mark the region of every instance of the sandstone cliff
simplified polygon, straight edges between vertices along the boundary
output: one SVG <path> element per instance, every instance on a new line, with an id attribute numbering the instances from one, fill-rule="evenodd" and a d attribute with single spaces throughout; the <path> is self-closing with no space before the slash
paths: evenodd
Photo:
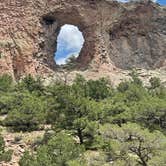
<path id="1" fill-rule="evenodd" d="M 17 79 L 26 74 L 41 75 L 46 75 L 48 76 L 57 72 L 57 66 L 53 60 L 56 47 L 56 39 L 62 25 L 67 24 L 77 25 L 85 37 L 85 43 L 78 59 L 78 68 L 96 71 L 96 73 L 112 73 L 117 70 L 127 70 L 134 67 L 151 70 L 162 68 L 166 67 L 166 8 L 148 1 L 140 3 L 128 3 L 124 4 L 108 0 L 6 0 L 4 1 L 0 0 L 0 73 L 9 73 L 16 79 Z"/>

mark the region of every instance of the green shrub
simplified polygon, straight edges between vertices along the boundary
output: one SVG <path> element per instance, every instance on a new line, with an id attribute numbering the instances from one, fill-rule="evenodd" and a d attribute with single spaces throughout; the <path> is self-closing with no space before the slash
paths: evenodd
<path id="1" fill-rule="evenodd" d="M 160 79 L 156 77 L 152 77 L 149 81 L 151 85 L 151 88 L 154 89 L 158 87 L 160 87 L 161 83 Z"/>
<path id="2" fill-rule="evenodd" d="M 32 155 L 29 155 L 31 154 L 27 151 L 26 150 L 23 156 L 22 156 L 19 162 L 19 165 L 22 166 L 33 166 L 32 163 L 34 159 Z M 37 166 L 37 165 L 36 164 L 36 166 Z"/>
<path id="3" fill-rule="evenodd" d="M 67 162 L 71 160 L 73 160 L 79 157 L 84 152 L 84 148 L 75 142 L 72 136 L 69 135 L 62 132 L 51 138 L 46 145 L 41 146 L 37 151 L 36 155 L 30 155 L 27 151 L 24 155 L 19 162 L 20 166 L 34 166 L 32 165 L 39 166 L 57 166 L 63 166 L 67 165 Z"/>
<path id="4" fill-rule="evenodd" d="M 130 85 L 129 86 L 130 83 L 126 81 L 127 82 L 122 82 L 118 85 L 117 89 L 118 91 L 123 93 L 124 92 L 128 90 Z"/>
<path id="5" fill-rule="evenodd" d="M 18 89 L 21 90 L 27 90 L 32 93 L 33 92 L 35 92 L 39 94 L 42 94 L 44 89 L 43 83 L 40 77 L 37 77 L 35 78 L 30 75 L 28 75 L 22 79 L 17 86 Z"/>
<path id="6" fill-rule="evenodd" d="M 9 150 L 5 152 L 0 156 L 0 161 L 4 161 L 7 162 L 11 161 L 13 152 L 13 150 Z"/>
<path id="7" fill-rule="evenodd" d="M 36 96 L 32 94 L 28 93 L 27 93 L 23 95 L 21 100 L 20 101 L 19 105 L 16 105 L 11 112 L 10 111 L 7 117 L 4 121 L 4 125 L 10 127 L 12 130 L 17 131 L 32 131 L 38 129 L 40 124 L 43 123 L 45 123 L 45 119 L 46 103 L 43 99 Z"/>
<path id="8" fill-rule="evenodd" d="M 5 151 L 5 142 L 2 136 L 0 136 L 0 161 L 2 161 L 9 162 L 11 159 L 13 151 L 11 150 Z"/>
<path id="9" fill-rule="evenodd" d="M 1 125 L 5 125 L 15 131 L 32 131 L 38 129 L 44 130 L 46 122 L 51 124 L 51 131 L 49 127 L 43 138 L 38 138 L 33 142 L 32 152 L 26 152 L 19 162 L 20 166 L 83 166 L 88 164 L 83 162 L 82 158 L 93 165 L 110 165 L 110 161 L 115 165 L 130 165 L 134 166 L 139 165 L 159 165 L 164 166 L 166 153 L 165 154 L 166 114 L 166 88 L 160 84 L 158 79 L 154 78 L 150 80 L 151 84 L 150 88 L 145 87 L 135 71 L 131 72 L 132 80 L 122 82 L 115 90 L 111 87 L 108 80 L 104 78 L 96 80 L 91 80 L 87 81 L 83 76 L 78 75 L 72 84 L 68 85 L 63 83 L 57 82 L 48 86 L 43 86 L 40 79 L 35 79 L 31 76 L 25 77 L 19 84 L 8 90 L 10 80 L 6 77 L 0 78 L 1 93 L 0 98 L 0 113 L 4 113 L 8 115 L 4 121 L 3 119 Z M 11 152 L 5 152 L 5 143 L 2 137 L 0 137 L 0 159 L 9 161 L 11 156 Z M 21 137 L 15 137 L 15 142 L 20 141 Z M 86 159 L 86 154 L 89 155 L 88 161 Z M 39 127 L 44 125 L 44 129 Z M 100 157 L 98 152 L 102 152 Z M 98 154 L 99 158 L 95 156 Z M 90 156 L 92 154 L 92 159 Z"/>
<path id="10" fill-rule="evenodd" d="M 5 143 L 5 142 L 2 136 L 0 134 L 0 154 L 3 154 L 4 153 Z"/>
<path id="11" fill-rule="evenodd" d="M 6 93 L 2 93 L 0 96 L 0 113 L 1 115 L 6 114 L 12 110 L 15 106 L 16 102 L 16 97 L 14 93 L 8 93 L 10 92 Z"/>
<path id="12" fill-rule="evenodd" d="M 13 80 L 11 76 L 6 74 L 2 75 L 0 77 L 0 91 L 5 92 L 10 91 L 12 89 L 13 85 Z"/>

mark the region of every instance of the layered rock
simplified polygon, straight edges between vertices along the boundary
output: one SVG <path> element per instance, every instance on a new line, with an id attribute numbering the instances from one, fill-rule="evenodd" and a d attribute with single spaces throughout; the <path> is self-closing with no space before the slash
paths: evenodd
<path id="1" fill-rule="evenodd" d="M 48 75 L 55 72 L 57 70 L 57 66 L 54 60 L 54 53 L 56 50 L 56 40 L 60 30 L 60 27 L 66 24 L 76 25 L 83 33 L 85 39 L 85 43 L 77 60 L 78 62 L 78 67 L 82 69 L 92 68 L 98 71 L 107 70 L 112 73 L 117 68 L 125 70 L 133 67 L 137 67 L 145 69 L 163 68 L 166 64 L 166 8 L 148 1 L 136 3 L 128 3 L 124 4 L 108 0 L 6 0 L 4 1 L 0 0 L 0 73 L 9 73 L 16 79 L 18 79 L 25 74 L 42 75 Z"/>

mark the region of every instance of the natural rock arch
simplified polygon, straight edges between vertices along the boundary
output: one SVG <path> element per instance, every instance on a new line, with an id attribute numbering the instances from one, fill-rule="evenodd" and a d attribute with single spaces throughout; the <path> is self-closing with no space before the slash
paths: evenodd
<path id="1" fill-rule="evenodd" d="M 84 22 L 84 18 L 80 16 L 77 10 L 75 10 L 75 12 L 68 13 L 62 12 L 64 14 L 49 13 L 41 17 L 41 24 L 43 28 L 43 32 L 40 36 L 39 49 L 40 50 L 37 54 L 44 55 L 45 58 L 43 59 L 44 63 L 48 64 L 52 69 L 56 69 L 56 65 L 53 61 L 53 56 L 55 51 L 56 45 L 57 37 L 60 31 L 60 29 L 63 25 L 67 24 L 77 26 L 80 31 L 82 32 L 85 39 L 84 45 L 77 60 L 79 62 L 80 66 L 84 66 L 88 64 L 95 54 L 96 35 L 95 33 L 96 31 L 94 26 L 87 26 L 88 24 Z"/>
<path id="2" fill-rule="evenodd" d="M 16 78 L 20 78 L 23 74 L 44 75 L 48 75 L 56 70 L 56 66 L 53 59 L 55 50 L 56 38 L 62 25 L 67 24 L 75 25 L 82 31 L 85 38 L 85 43 L 78 59 L 79 68 L 86 68 L 90 65 L 93 69 L 102 70 L 102 65 L 111 72 L 114 68 L 127 69 L 132 67 L 153 68 L 157 68 L 165 66 L 165 57 L 166 53 L 165 48 L 166 43 L 165 39 L 166 35 L 165 22 L 166 14 L 165 9 L 149 1 L 123 4 L 114 1 L 106 0 L 32 0 L 14 0 L 12 1 L 4 1 L 0 2 L 0 31 L 0 52 L 2 56 L 0 59 L 0 73 L 11 73 Z"/>

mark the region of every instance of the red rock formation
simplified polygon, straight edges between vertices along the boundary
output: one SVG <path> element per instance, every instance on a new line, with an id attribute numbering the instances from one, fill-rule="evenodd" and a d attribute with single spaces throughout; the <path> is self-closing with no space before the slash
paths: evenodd
<path id="1" fill-rule="evenodd" d="M 102 70 L 103 67 L 112 71 L 116 68 L 125 69 L 136 67 L 148 69 L 163 67 L 165 65 L 166 53 L 166 8 L 148 1 L 140 3 L 132 3 L 122 4 L 114 1 L 106 0 L 6 0 L 4 1 L 0 0 L 0 73 L 11 73 L 15 79 L 19 78 L 23 75 L 29 73 L 34 75 L 39 74 L 47 74 L 48 75 L 56 70 L 56 65 L 53 58 L 56 47 L 56 39 L 62 25 L 67 24 L 76 25 L 82 31 L 85 38 L 85 43 L 78 59 L 79 67 L 84 68 L 91 67 L 98 70 Z"/>

